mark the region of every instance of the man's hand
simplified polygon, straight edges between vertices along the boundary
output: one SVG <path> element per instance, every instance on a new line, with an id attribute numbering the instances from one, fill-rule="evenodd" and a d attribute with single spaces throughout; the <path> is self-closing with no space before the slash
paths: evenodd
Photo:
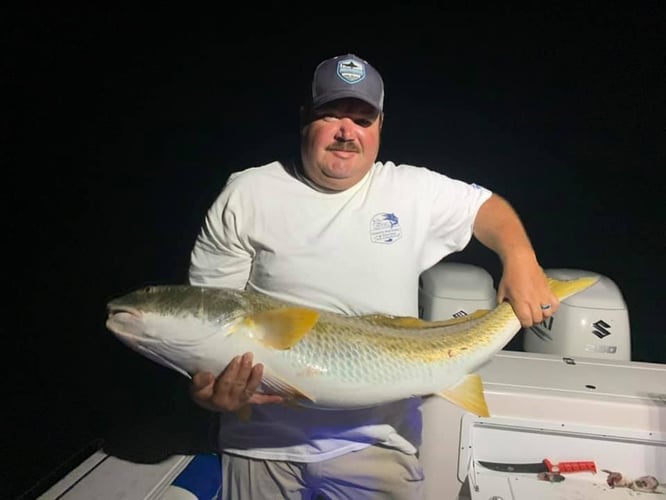
<path id="1" fill-rule="evenodd" d="M 255 392 L 261 381 L 263 374 L 263 364 L 252 365 L 253 357 L 252 353 L 246 353 L 242 356 L 236 356 L 216 379 L 210 372 L 199 372 L 194 374 L 190 387 L 190 394 L 193 400 L 200 406 L 205 409 L 216 412 L 225 411 L 236 411 L 248 404 L 266 404 L 283 402 L 282 396 L 262 394 Z"/>
<path id="2" fill-rule="evenodd" d="M 521 221 L 512 206 L 503 198 L 493 193 L 481 206 L 477 214 L 474 225 L 474 235 L 484 245 L 497 253 L 503 264 L 503 274 L 499 284 L 497 298 L 499 303 L 507 300 L 511 305 L 522 326 L 526 328 L 541 322 L 556 312 L 559 307 L 559 301 L 550 290 L 546 276 L 539 264 L 532 246 Z"/>
<path id="3" fill-rule="evenodd" d="M 526 328 L 543 321 L 554 314 L 558 309 L 560 304 L 559 300 L 551 291 L 545 274 L 534 258 L 510 259 L 505 260 L 502 278 L 499 285 L 497 298 L 500 303 L 507 299 L 511 305 L 522 326 Z"/>

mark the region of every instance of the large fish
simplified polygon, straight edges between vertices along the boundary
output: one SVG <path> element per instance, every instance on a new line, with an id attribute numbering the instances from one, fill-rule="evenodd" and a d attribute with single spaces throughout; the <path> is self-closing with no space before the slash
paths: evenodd
<path id="1" fill-rule="evenodd" d="M 380 315 L 351 316 L 314 309 L 249 291 L 181 285 L 147 286 L 108 302 L 107 328 L 126 344 L 149 359 L 189 376 L 198 371 L 220 373 L 235 356 L 251 350 L 255 362 L 263 363 L 265 371 L 259 391 L 283 395 L 289 403 L 331 410 L 366 407 L 417 396 L 438 395 L 477 415 L 489 416 L 481 381 L 475 371 L 506 345 L 521 327 L 510 305 L 505 302 L 490 310 L 481 310 L 462 318 L 429 322 L 417 318 Z M 564 281 L 549 278 L 551 288 L 560 301 L 593 285 L 599 277 L 585 277 Z"/>

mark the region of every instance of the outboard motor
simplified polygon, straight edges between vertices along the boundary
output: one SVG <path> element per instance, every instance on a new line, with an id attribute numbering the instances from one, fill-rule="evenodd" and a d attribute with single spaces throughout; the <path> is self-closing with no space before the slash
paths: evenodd
<path id="1" fill-rule="evenodd" d="M 493 309 L 496 305 L 496 291 L 493 285 L 493 278 L 485 269 L 469 264 L 441 261 L 422 273 L 419 280 L 419 317 L 427 321 L 443 320 L 465 316 L 479 309 Z"/>
<path id="2" fill-rule="evenodd" d="M 630 323 L 626 304 L 618 287 L 611 279 L 598 273 L 575 269 L 546 269 L 546 274 L 552 278 L 566 280 L 586 276 L 600 276 L 600 280 L 589 288 L 562 301 L 557 312 L 549 319 L 524 331 L 523 343 L 524 351 L 551 354 L 558 354 L 570 357 L 579 356 L 581 357 L 631 361 Z"/>

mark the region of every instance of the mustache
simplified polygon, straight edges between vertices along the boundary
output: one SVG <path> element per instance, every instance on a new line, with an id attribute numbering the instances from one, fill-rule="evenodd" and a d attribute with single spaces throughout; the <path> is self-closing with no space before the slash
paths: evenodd
<path id="1" fill-rule="evenodd" d="M 352 141 L 345 141 L 343 142 L 336 142 L 329 145 L 326 149 L 330 151 L 337 151 L 350 152 L 361 153 L 360 148 L 357 144 Z"/>

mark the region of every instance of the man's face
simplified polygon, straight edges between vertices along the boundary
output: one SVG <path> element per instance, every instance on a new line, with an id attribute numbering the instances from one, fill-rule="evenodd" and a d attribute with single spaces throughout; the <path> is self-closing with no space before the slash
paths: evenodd
<path id="1" fill-rule="evenodd" d="M 312 182 L 327 190 L 342 191 L 354 185 L 364 177 L 376 160 L 379 148 L 382 117 L 371 105 L 356 99 L 346 98 L 327 103 L 312 111 L 311 116 L 306 119 L 308 123 L 302 128 L 301 153 L 305 173 Z"/>

